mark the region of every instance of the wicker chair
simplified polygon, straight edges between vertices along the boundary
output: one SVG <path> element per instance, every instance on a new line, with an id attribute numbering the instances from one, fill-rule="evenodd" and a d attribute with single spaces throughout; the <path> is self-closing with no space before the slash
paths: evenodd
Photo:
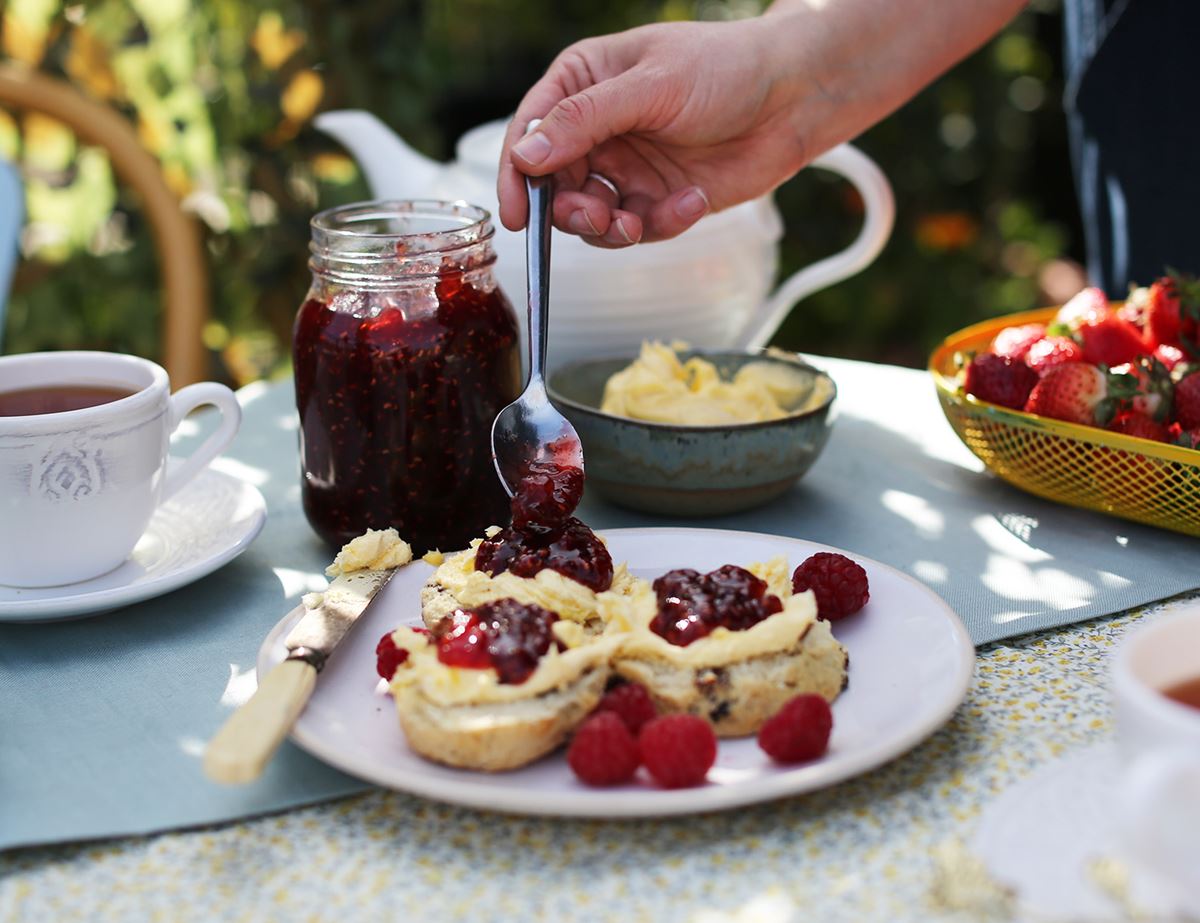
<path id="1" fill-rule="evenodd" d="M 80 140 L 106 148 L 117 177 L 138 193 L 151 225 L 161 271 L 164 304 L 163 361 L 175 388 L 208 378 L 208 356 L 200 335 L 208 316 L 208 277 L 200 233 L 195 220 L 183 212 L 178 200 L 165 183 L 159 162 L 142 147 L 132 126 L 111 108 L 88 98 L 63 81 L 11 63 L 0 63 L 0 106 L 16 110 L 41 112 L 70 126 Z"/>

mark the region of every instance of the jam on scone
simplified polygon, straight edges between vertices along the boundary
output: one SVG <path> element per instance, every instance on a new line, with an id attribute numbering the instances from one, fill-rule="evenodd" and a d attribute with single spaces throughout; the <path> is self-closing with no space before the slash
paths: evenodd
<path id="1" fill-rule="evenodd" d="M 686 646 L 708 635 L 719 626 L 734 631 L 744 630 L 783 610 L 783 604 L 779 597 L 769 592 L 767 582 L 740 566 L 728 564 L 703 575 L 694 569 L 671 570 L 654 581 L 653 588 L 657 601 L 657 612 L 649 629 L 672 644 Z"/>
<path id="2" fill-rule="evenodd" d="M 550 626 L 560 618 L 556 614 L 538 606 L 523 604 L 511 599 L 501 599 L 470 610 L 458 610 L 453 617 L 450 629 L 437 640 L 437 658 L 444 665 L 477 669 L 495 669 L 501 684 L 518 684 L 523 682 L 536 670 L 539 659 L 554 644 L 560 652 L 566 646 L 554 637 Z"/>

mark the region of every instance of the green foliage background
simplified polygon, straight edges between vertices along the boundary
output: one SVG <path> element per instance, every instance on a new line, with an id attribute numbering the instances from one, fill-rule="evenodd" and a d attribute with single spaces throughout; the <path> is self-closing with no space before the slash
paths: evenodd
<path id="1" fill-rule="evenodd" d="M 446 159 L 460 133 L 482 121 L 507 115 L 560 48 L 579 38 L 658 20 L 730 18 L 758 13 L 756 0 L 526 0 L 435 0 L 383 3 L 322 0 L 152 0 L 6 0 L 0 22 L 2 54 L 62 77 L 125 113 L 163 164 L 167 179 L 206 228 L 213 294 L 213 321 L 205 332 L 215 375 L 239 383 L 286 369 L 291 320 L 306 287 L 307 218 L 317 209 L 368 196 L 350 159 L 308 125 L 315 111 L 345 107 L 370 109 L 427 154 Z M 1055 301 L 1079 279 L 1069 260 L 1080 247 L 1059 96 L 1057 0 L 1035 2 L 1003 34 L 856 142 L 879 162 L 895 186 L 898 211 L 893 239 L 876 263 L 858 276 L 803 302 L 777 336 L 780 346 L 919 366 L 940 337 L 973 320 Z M 7 352 L 83 346 L 158 355 L 157 258 L 136 202 L 115 184 L 102 152 L 78 145 L 65 129 L 44 119 L 0 112 L 0 155 L 19 163 L 26 184 L 29 221 L 2 344 Z M 857 231 L 859 202 L 841 182 L 812 170 L 792 180 L 776 193 L 787 226 L 780 271 L 788 272 L 847 244 Z"/>

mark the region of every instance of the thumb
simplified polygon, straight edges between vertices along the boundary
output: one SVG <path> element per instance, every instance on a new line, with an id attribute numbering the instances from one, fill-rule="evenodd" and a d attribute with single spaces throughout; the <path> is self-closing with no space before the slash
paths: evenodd
<path id="1" fill-rule="evenodd" d="M 514 145 L 511 152 L 515 165 L 524 172 L 533 175 L 546 175 L 557 171 L 585 157 L 590 151 L 610 138 L 634 130 L 650 102 L 643 83 L 621 76 L 595 84 L 561 100 L 545 115 L 535 129 Z"/>

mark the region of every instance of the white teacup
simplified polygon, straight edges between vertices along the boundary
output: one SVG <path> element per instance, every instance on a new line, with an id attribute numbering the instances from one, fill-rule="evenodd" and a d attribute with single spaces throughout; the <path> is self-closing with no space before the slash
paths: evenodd
<path id="1" fill-rule="evenodd" d="M 128 396 L 82 409 L 17 416 L 0 416 L 0 584 L 21 587 L 55 586 L 91 579 L 114 569 L 128 558 L 158 505 L 192 479 L 233 440 L 241 421 L 241 409 L 231 389 L 211 382 L 189 385 L 172 396 L 166 371 L 153 362 L 129 355 L 99 352 L 65 351 L 0 357 L 0 393 L 72 386 L 110 387 L 132 392 Z M 216 405 L 223 417 L 217 430 L 183 463 L 167 471 L 169 437 L 188 413 L 204 404 Z"/>
<path id="2" fill-rule="evenodd" d="M 1123 765 L 1118 804 L 1130 852 L 1179 891 L 1178 897 L 1192 913 L 1200 913 L 1200 709 L 1168 698 L 1163 691 L 1200 676 L 1200 605 L 1166 616 L 1134 632 L 1123 644 L 1114 659 L 1113 676 L 1119 754 Z"/>

